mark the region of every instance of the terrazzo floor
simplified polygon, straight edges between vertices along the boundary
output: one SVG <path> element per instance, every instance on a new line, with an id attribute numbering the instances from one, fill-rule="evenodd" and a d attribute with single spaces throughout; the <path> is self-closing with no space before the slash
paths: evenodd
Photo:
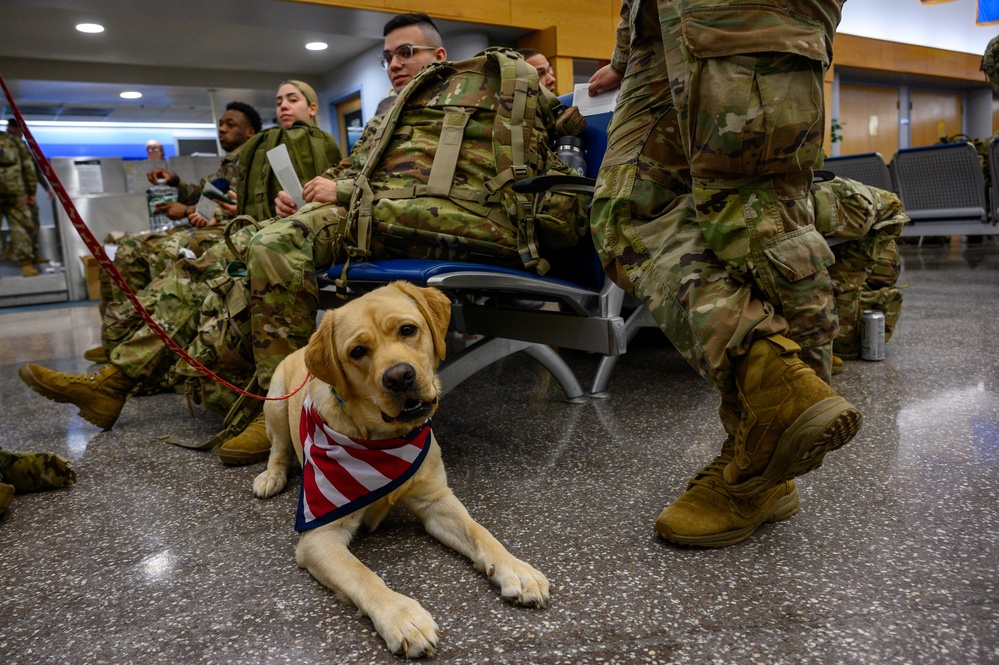
<path id="1" fill-rule="evenodd" d="M 523 353 L 473 377 L 445 398 L 434 424 L 452 487 L 472 515 L 518 555 L 546 573 L 553 587 L 552 604 L 543 611 L 512 606 L 465 560 L 425 534 L 412 516 L 397 511 L 374 533 L 357 537 L 352 551 L 395 589 L 420 601 L 445 631 L 435 663 L 999 663 L 999 245 L 904 246 L 905 304 L 885 362 L 850 361 L 833 385 L 865 414 L 863 430 L 848 447 L 829 455 L 822 468 L 798 480 L 802 511 L 791 519 L 763 527 L 747 542 L 717 551 L 675 547 L 656 538 L 651 527 L 661 508 L 684 488 L 688 476 L 715 456 L 722 439 L 714 393 L 652 329 L 638 336 L 612 376 L 609 399 L 574 406 L 561 402 L 557 385 Z M 95 304 L 0 311 L 0 448 L 57 452 L 73 460 L 78 481 L 69 489 L 18 496 L 0 520 L 0 663 L 396 663 L 371 625 L 294 563 L 296 488 L 265 502 L 252 497 L 251 482 L 264 465 L 227 468 L 214 457 L 158 441 L 164 434 L 197 442 L 214 434 L 221 420 L 213 414 L 190 413 L 181 395 L 133 398 L 112 431 L 102 432 L 76 417 L 74 407 L 50 403 L 21 384 L 15 369 L 28 360 L 73 373 L 91 370 L 82 352 L 97 343 L 99 320 Z M 596 357 L 570 353 L 569 361 L 586 386 L 596 368 Z"/>

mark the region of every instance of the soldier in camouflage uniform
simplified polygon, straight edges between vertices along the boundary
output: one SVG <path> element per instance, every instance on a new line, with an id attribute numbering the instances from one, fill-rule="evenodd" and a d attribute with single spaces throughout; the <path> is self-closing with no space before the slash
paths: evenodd
<path id="1" fill-rule="evenodd" d="M 688 489 L 661 513 L 654 528 L 664 538 L 682 544 L 719 547 L 742 541 L 764 522 L 782 520 L 798 511 L 798 495 L 792 478 L 819 466 L 825 453 L 848 442 L 860 427 L 860 413 L 827 385 L 837 324 L 829 266 L 835 258 L 816 228 L 809 194 L 813 166 L 820 154 L 823 125 L 823 80 L 843 2 L 832 0 L 757 1 L 749 5 L 728 0 L 624 0 L 613 61 L 590 78 L 590 94 L 622 85 L 591 212 L 595 240 L 609 277 L 644 301 L 660 326 L 690 364 L 721 391 L 720 416 L 727 435 L 720 455 L 692 479 Z"/>
<path id="2" fill-rule="evenodd" d="M 29 208 L 35 230 L 33 263 L 47 263 L 50 259 L 41 257 L 38 255 L 38 233 L 41 227 L 40 214 L 37 199 L 29 204 Z M 37 161 L 32 154 L 32 162 L 35 168 L 38 180 L 38 184 L 45 190 L 50 201 L 54 195 L 51 186 L 48 182 L 42 175 Z M 7 123 L 7 131 L 18 139 L 23 141 L 23 132 L 19 122 L 14 118 L 8 118 Z"/>
<path id="3" fill-rule="evenodd" d="M 174 227 L 164 232 L 149 232 L 126 235 L 118 241 L 114 262 L 128 286 L 136 293 L 147 287 L 154 278 L 164 272 L 181 256 L 197 257 L 221 239 L 226 223 L 233 217 L 234 207 L 222 203 L 211 220 L 205 220 L 193 210 L 193 206 L 177 203 L 184 215 L 189 217 L 191 223 Z M 204 178 L 196 185 L 181 182 L 176 175 L 157 168 L 149 174 L 151 178 L 162 175 L 172 185 L 184 190 L 184 201 L 197 200 L 207 183 L 218 178 L 227 179 L 234 190 L 239 178 L 239 151 L 249 138 L 261 130 L 262 123 L 259 115 L 253 107 L 241 102 L 230 102 L 219 120 L 219 141 L 226 153 L 218 171 Z M 130 323 L 121 324 L 134 316 L 131 303 L 112 283 L 108 274 L 102 271 L 100 277 L 101 286 L 102 346 L 85 352 L 85 358 L 97 362 L 107 362 L 106 352 L 124 340 L 130 330 Z"/>
<path id="4" fill-rule="evenodd" d="M 7 132 L 2 132 L 0 136 L 0 217 L 7 217 L 10 234 L 10 257 L 22 265 L 22 276 L 27 277 L 37 276 L 39 272 L 34 268 L 35 248 L 37 242 L 38 230 L 31 216 L 29 205 L 34 203 L 37 184 L 37 174 L 32 157 L 26 145 L 22 140 Z"/>
<path id="5" fill-rule="evenodd" d="M 54 401 L 71 403 L 79 407 L 81 416 L 99 427 L 110 429 L 116 421 L 127 398 L 134 392 L 152 390 L 166 378 L 175 359 L 171 350 L 152 332 L 130 307 L 104 326 L 102 333 L 110 362 L 93 374 L 75 375 L 52 371 L 33 363 L 19 368 L 19 375 L 33 390 Z M 181 258 L 136 294 L 143 306 L 179 346 L 185 347 L 192 343 L 198 332 L 202 306 L 215 284 L 226 276 L 227 267 L 236 257 L 223 239 L 214 243 L 197 258 Z M 299 116 L 288 120 L 289 126 L 297 120 L 314 122 L 316 106 L 313 102 L 295 108 Z M 245 253 L 245 243 L 251 233 L 244 229 L 232 234 L 230 241 L 237 254 Z"/>
<path id="6" fill-rule="evenodd" d="M 0 449 L 0 515 L 8 508 L 12 501 L 15 493 L 26 493 L 54 489 L 75 483 L 76 475 L 68 460 L 60 456 L 49 453 L 16 453 Z"/>

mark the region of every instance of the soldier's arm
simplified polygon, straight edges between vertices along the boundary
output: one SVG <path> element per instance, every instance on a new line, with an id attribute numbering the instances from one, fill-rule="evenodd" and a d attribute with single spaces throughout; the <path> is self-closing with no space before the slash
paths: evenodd
<path id="1" fill-rule="evenodd" d="M 20 155 L 22 172 L 26 188 L 27 195 L 33 198 L 35 193 L 38 182 L 38 177 L 33 158 L 25 143 L 18 139 L 18 148 Z"/>

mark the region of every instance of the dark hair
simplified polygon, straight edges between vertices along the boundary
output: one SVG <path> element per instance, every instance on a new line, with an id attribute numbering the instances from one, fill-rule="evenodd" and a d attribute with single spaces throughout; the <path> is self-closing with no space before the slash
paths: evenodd
<path id="1" fill-rule="evenodd" d="M 234 101 L 227 104 L 225 110 L 235 110 L 243 114 L 249 121 L 255 132 L 260 132 L 262 128 L 262 121 L 261 117 L 255 108 L 248 104 L 238 101 Z"/>
<path id="2" fill-rule="evenodd" d="M 421 13 L 406 13 L 395 16 L 386 23 L 383 30 L 383 37 L 395 30 L 412 25 L 418 25 L 428 41 L 428 46 L 442 46 L 442 41 L 439 30 L 428 15 Z"/>
<path id="3" fill-rule="evenodd" d="M 528 48 L 515 49 L 522 55 L 525 60 L 536 55 L 540 55 L 542 53 L 536 49 Z"/>
<path id="4" fill-rule="evenodd" d="M 20 124 L 15 117 L 11 117 L 7 119 L 7 127 L 9 128 L 12 126 L 16 127 L 20 127 Z"/>

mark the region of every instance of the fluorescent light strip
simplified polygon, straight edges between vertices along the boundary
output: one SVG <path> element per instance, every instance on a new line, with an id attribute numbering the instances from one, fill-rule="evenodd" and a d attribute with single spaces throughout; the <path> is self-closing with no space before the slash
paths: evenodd
<path id="1" fill-rule="evenodd" d="M 117 122 L 111 121 L 107 122 L 93 121 L 43 121 L 28 121 L 29 127 L 82 127 L 105 128 L 125 128 L 148 129 L 152 128 L 173 129 L 217 129 L 213 123 L 176 123 L 164 122 L 160 123 L 146 122 Z"/>

